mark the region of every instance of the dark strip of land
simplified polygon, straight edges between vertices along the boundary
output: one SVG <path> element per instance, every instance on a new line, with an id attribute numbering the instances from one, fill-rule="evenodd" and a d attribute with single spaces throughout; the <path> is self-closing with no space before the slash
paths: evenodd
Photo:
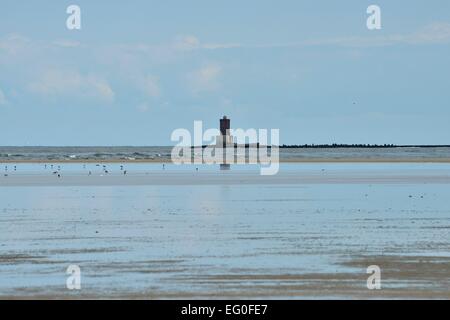
<path id="1" fill-rule="evenodd" d="M 438 147 L 445 148 L 449 148 L 450 145 L 404 145 L 384 144 L 380 145 L 376 144 L 314 144 L 292 145 L 286 145 L 284 144 L 278 147 L 283 148 L 440 148 Z"/>

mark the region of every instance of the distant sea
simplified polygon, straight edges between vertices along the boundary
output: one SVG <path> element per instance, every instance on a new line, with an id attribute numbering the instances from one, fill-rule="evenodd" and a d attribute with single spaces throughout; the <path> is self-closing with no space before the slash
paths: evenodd
<path id="1" fill-rule="evenodd" d="M 0 161 L 58 161 L 109 160 L 169 160 L 170 158 L 172 147 L 168 146 L 131 147 L 28 147 L 0 147 Z M 319 148 L 280 148 L 280 160 L 309 159 L 322 160 L 332 159 L 336 160 L 343 159 L 419 159 L 439 159 L 450 158 L 450 147 L 413 147 L 367 148 Z"/>

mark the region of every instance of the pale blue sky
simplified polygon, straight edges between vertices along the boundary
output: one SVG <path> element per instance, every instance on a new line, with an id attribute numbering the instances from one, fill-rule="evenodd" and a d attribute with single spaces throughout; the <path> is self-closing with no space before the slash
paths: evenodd
<path id="1" fill-rule="evenodd" d="M 192 128 L 193 120 L 203 120 L 206 127 L 215 127 L 223 113 L 232 118 L 232 127 L 251 128 L 279 128 L 281 144 L 331 143 L 450 144 L 450 2 L 446 0 L 416 1 L 166 1 L 44 1 L 2 0 L 0 6 L 0 145 L 171 145 L 170 134 L 176 128 Z M 382 30 L 369 31 L 366 27 L 366 7 L 371 4 L 380 5 L 382 15 Z M 81 7 L 82 30 L 72 31 L 66 28 L 66 7 L 74 3 Z"/>

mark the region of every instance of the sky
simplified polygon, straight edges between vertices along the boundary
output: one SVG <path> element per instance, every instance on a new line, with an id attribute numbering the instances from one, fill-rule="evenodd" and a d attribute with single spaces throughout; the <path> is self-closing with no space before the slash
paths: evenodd
<path id="1" fill-rule="evenodd" d="M 50 1 L 0 0 L 0 145 L 90 146 L 105 145 L 173 145 L 170 134 L 177 128 L 193 129 L 193 120 L 202 120 L 204 128 L 215 128 L 223 115 L 230 117 L 233 128 L 279 129 L 281 144 L 343 143 L 450 144 L 450 2 L 446 0 L 414 1 L 349 0 L 345 1 L 252 1 L 169 1 L 116 1 L 96 0 Z M 369 30 L 366 25 L 368 5 L 377 4 L 381 10 L 381 30 Z M 81 10 L 81 30 L 69 30 L 66 25 L 68 5 L 78 5 Z"/>

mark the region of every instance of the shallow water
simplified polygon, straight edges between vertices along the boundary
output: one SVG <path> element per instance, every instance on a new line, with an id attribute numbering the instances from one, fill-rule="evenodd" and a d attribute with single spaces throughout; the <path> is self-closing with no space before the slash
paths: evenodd
<path id="1" fill-rule="evenodd" d="M 307 297 L 312 298 L 324 296 L 352 298 L 366 291 L 366 269 L 351 263 L 358 257 L 387 257 L 392 256 L 413 257 L 450 258 L 450 208 L 448 204 L 450 184 L 418 183 L 404 184 L 380 183 L 303 183 L 300 178 L 295 184 L 220 185 L 156 185 L 0 187 L 0 297 L 40 296 L 77 297 L 122 297 L 153 298 L 176 297 Z M 344 175 L 364 172 L 371 176 L 390 173 L 423 175 L 448 172 L 449 164 L 323 164 L 295 165 L 282 165 L 282 173 L 289 172 L 294 178 L 304 172 L 326 172 Z M 432 290 L 438 298 L 449 294 L 441 288 L 450 275 L 450 269 L 444 270 L 444 277 L 437 283 L 421 273 L 384 279 L 382 293 L 405 287 L 404 296 L 409 297 L 408 286 L 414 283 L 418 290 Z M 82 274 L 82 289 L 77 291 L 66 290 L 66 268 L 72 264 L 80 266 Z M 39 164 L 25 164 L 15 173 L 31 177 L 50 173 Z M 134 164 L 127 167 L 131 175 L 163 170 L 159 164 Z M 88 168 L 70 163 L 62 168 L 66 174 L 83 175 Z M 191 166 L 169 167 L 164 170 L 194 170 Z M 221 174 L 215 167 L 201 167 L 212 174 Z M 110 174 L 120 174 L 120 165 L 116 165 Z M 331 283 L 337 283 L 328 291 L 322 290 Z M 344 284 L 352 281 L 350 292 Z M 380 268 L 386 262 L 384 258 L 379 260 Z M 305 278 L 316 274 L 315 280 Z M 340 276 L 348 275 L 344 282 Z"/>
<path id="2" fill-rule="evenodd" d="M 138 159 L 170 160 L 172 147 L 167 146 L 155 147 L 71 147 L 4 147 L 0 146 L 0 161 L 40 161 L 50 160 L 54 161 L 71 160 L 83 161 L 84 160 L 99 160 L 97 161 L 116 159 L 129 160 Z M 380 148 L 280 148 L 279 153 L 281 160 L 300 159 L 321 159 L 325 160 L 336 159 L 437 159 L 450 158 L 450 147 L 446 146 L 440 147 L 404 147 Z"/>

